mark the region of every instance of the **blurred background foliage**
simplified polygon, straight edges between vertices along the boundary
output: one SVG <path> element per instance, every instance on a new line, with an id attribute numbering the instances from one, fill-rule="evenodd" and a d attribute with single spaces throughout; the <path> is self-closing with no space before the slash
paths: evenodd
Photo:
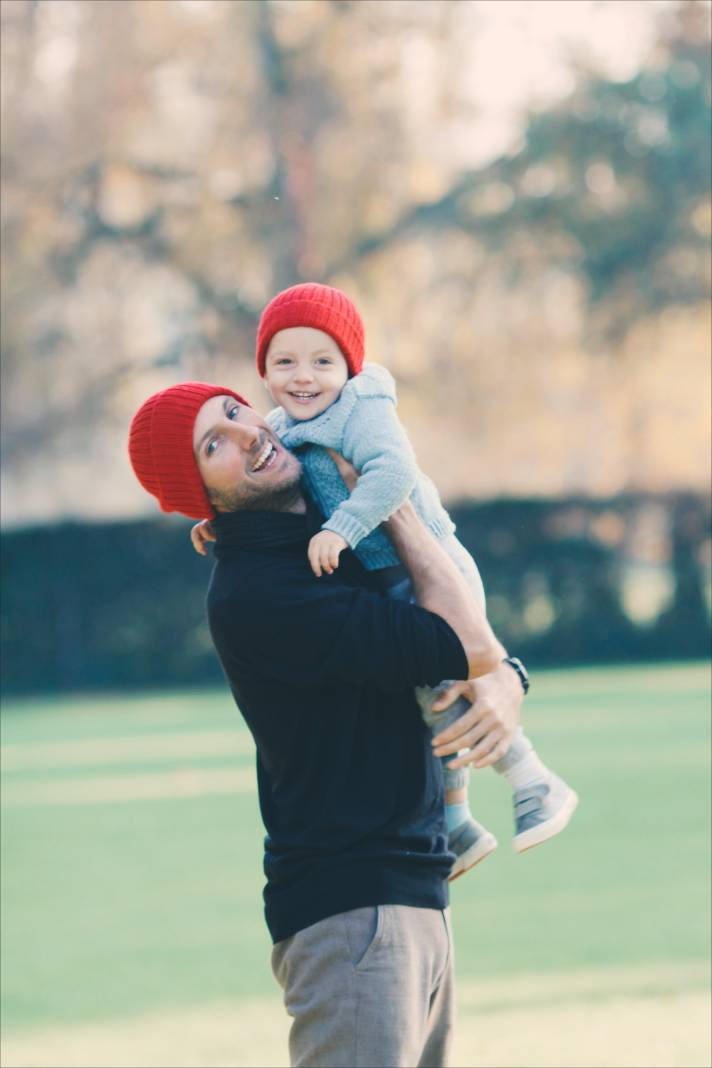
<path id="1" fill-rule="evenodd" d="M 692 494 L 662 496 L 638 494 L 609 499 L 517 499 L 457 504 L 451 509 L 462 539 L 475 554 L 486 580 L 489 618 L 505 643 L 533 666 L 704 658 L 709 653 L 708 548 L 709 511 L 705 501 Z M 163 519 L 104 524 L 68 523 L 6 533 L 2 565 L 3 685 L 8 694 L 111 688 L 159 688 L 216 683 L 222 679 L 203 614 L 207 572 L 205 561 L 189 550 L 184 525 Z"/>
<path id="2" fill-rule="evenodd" d="M 482 53 L 493 14 L 491 3 L 410 0 L 3 0 L 2 217 L 3 492 L 6 686 L 20 689 L 198 679 L 212 673 L 199 596 L 207 576 L 204 562 L 191 557 L 184 524 L 160 519 L 128 468 L 124 444 L 129 417 L 150 391 L 190 377 L 223 382 L 270 407 L 253 367 L 254 331 L 261 308 L 275 291 L 301 280 L 322 280 L 347 289 L 364 313 L 368 356 L 389 366 L 398 381 L 401 414 L 425 469 L 456 509 L 462 536 L 482 565 L 493 619 L 504 639 L 548 661 L 701 654 L 709 641 L 710 147 L 710 8 L 707 2 L 497 5 L 563 20 L 574 9 L 646 9 L 650 37 L 633 70 L 610 70 L 579 43 L 570 45 L 563 92 L 532 95 L 517 124 L 487 141 L 487 108 L 537 52 L 537 40 L 495 58 Z"/>

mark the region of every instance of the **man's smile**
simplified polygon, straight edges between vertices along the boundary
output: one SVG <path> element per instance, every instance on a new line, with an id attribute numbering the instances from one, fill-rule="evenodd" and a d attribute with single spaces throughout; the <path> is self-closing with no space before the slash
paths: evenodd
<path id="1" fill-rule="evenodd" d="M 255 473 L 264 469 L 270 468 L 274 463 L 277 456 L 277 450 L 271 441 L 267 440 L 261 449 L 251 469 L 251 473 Z"/>

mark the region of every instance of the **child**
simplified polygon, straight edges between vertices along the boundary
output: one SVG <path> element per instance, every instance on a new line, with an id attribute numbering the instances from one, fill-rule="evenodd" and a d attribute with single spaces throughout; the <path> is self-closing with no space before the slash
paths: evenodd
<path id="1" fill-rule="evenodd" d="M 257 368 L 277 406 L 266 418 L 285 446 L 298 450 L 310 494 L 327 519 L 307 550 L 315 576 L 335 571 L 344 548 L 352 548 L 367 569 L 379 571 L 388 596 L 409 598 L 412 593 L 409 579 L 384 531 L 378 527 L 408 498 L 467 579 L 475 596 L 484 609 L 484 589 L 474 560 L 454 536 L 454 525 L 442 506 L 435 485 L 419 471 L 411 445 L 397 417 L 395 385 L 387 369 L 364 362 L 364 333 L 361 318 L 353 303 L 340 291 L 324 285 L 300 284 L 284 291 L 271 300 L 260 318 L 257 341 Z M 520 727 L 504 757 L 492 766 L 507 780 L 514 793 L 515 849 L 520 852 L 558 834 L 568 824 L 578 800 L 574 790 L 543 765 Z M 456 858 L 449 880 L 455 879 L 490 854 L 497 846 L 496 838 L 472 817 L 467 800 L 468 769 L 447 767 L 448 756 L 443 761 L 449 846 Z M 438 689 L 419 688 L 417 697 L 424 719 L 434 733 L 439 733 L 469 707 L 462 697 L 441 714 L 432 710 L 445 682 Z M 327 450 L 342 454 L 360 474 L 350 494 Z M 208 533 L 202 524 L 193 540 L 197 548 Z M 529 687 L 522 664 L 516 660 L 512 664 Z"/>

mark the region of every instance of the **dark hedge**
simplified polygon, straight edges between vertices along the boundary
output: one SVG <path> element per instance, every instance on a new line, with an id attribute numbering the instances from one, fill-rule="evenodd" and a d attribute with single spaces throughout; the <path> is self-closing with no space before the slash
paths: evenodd
<path id="1" fill-rule="evenodd" d="M 635 495 L 606 500 L 502 500 L 483 503 L 459 503 L 450 508 L 462 542 L 473 552 L 483 574 L 491 621 L 504 644 L 532 666 L 692 658 L 710 655 L 709 575 L 710 521 L 708 501 L 692 495 Z M 165 519 L 105 524 L 64 523 L 56 526 L 11 531 L 2 535 L 2 601 L 0 610 L 3 691 L 7 694 L 77 690 L 199 685 L 221 680 L 204 617 L 204 596 L 212 564 L 190 548 L 187 522 Z M 667 591 L 647 619 L 629 611 L 631 583 L 646 600 L 648 583 Z"/>

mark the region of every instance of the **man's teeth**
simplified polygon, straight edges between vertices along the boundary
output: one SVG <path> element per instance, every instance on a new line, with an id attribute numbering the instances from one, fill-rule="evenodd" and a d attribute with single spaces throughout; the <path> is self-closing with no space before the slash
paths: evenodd
<path id="1" fill-rule="evenodd" d="M 271 442 L 267 442 L 258 457 L 252 469 L 253 473 L 261 469 L 270 458 L 275 451 L 274 447 Z"/>

